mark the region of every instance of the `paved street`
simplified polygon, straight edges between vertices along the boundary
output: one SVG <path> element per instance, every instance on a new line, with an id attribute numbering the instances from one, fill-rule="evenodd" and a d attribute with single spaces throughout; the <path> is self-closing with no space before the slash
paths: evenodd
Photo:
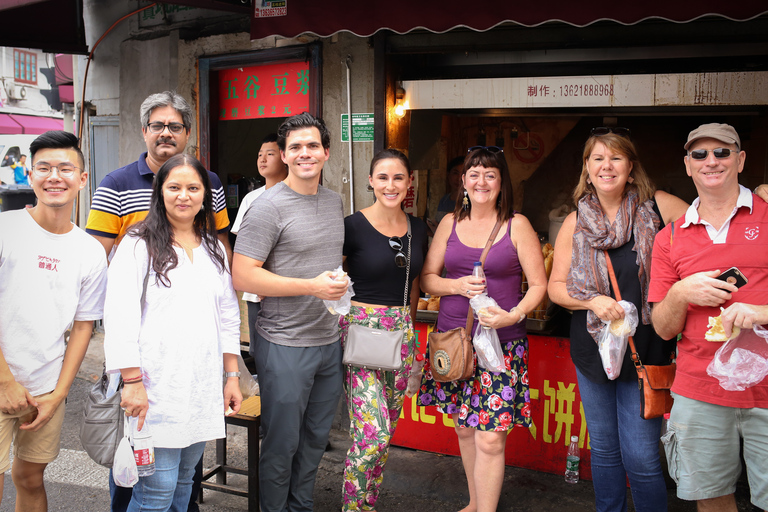
<path id="1" fill-rule="evenodd" d="M 100 373 L 103 355 L 102 336 L 97 334 L 93 339 L 88 355 L 70 393 L 62 437 L 62 449 L 59 458 L 45 471 L 50 511 L 104 512 L 109 510 L 108 470 L 92 462 L 82 450 L 79 439 L 78 422 L 86 395 L 90 387 L 89 379 Z M 466 505 L 466 484 L 459 458 L 394 447 L 390 452 L 378 508 L 378 512 L 429 511 L 455 511 Z M 570 512 L 588 512 L 594 510 L 591 482 L 582 481 L 575 485 L 564 483 L 563 476 L 507 467 L 499 511 Z M 343 461 L 349 444 L 349 437 L 338 420 L 331 437 L 332 449 L 326 453 L 319 470 L 315 492 L 315 511 L 320 512 L 340 511 Z M 204 503 L 200 505 L 201 512 L 242 512 L 247 510 L 246 498 L 206 491 Z M 231 427 L 228 436 L 228 458 L 231 465 L 245 467 L 245 428 Z M 5 479 L 4 497 L 0 512 L 12 511 L 15 495 L 9 472 Z M 694 505 L 676 499 L 671 488 L 669 494 L 670 512 L 694 512 Z M 753 512 L 743 481 L 737 493 L 740 511 Z M 213 465 L 213 443 L 208 444 L 205 459 L 206 467 Z M 245 486 L 244 477 L 229 476 L 229 482 Z"/>

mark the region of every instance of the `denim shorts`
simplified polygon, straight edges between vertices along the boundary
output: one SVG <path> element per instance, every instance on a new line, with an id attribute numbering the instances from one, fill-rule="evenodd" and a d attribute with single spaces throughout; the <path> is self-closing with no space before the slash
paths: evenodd
<path id="1" fill-rule="evenodd" d="M 742 469 L 740 453 L 740 446 L 743 439 L 743 452 L 751 494 L 751 500 L 754 505 L 764 510 L 768 509 L 768 409 L 758 408 L 736 408 L 711 404 L 673 394 L 674 401 L 667 432 L 662 438 L 666 453 L 670 475 L 677 483 L 677 497 L 686 500 L 696 500 L 709 499 L 734 493 Z"/>

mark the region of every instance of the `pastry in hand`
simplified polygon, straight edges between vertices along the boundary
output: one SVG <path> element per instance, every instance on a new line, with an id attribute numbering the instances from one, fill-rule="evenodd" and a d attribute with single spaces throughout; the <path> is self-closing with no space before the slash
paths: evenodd
<path id="1" fill-rule="evenodd" d="M 708 317 L 708 329 L 705 334 L 705 340 L 712 342 L 725 342 L 739 335 L 741 328 L 734 326 L 732 329 L 732 333 L 730 338 L 726 337 L 722 322 L 722 316 L 723 308 L 721 308 L 721 315 L 716 317 Z"/>
<path id="2" fill-rule="evenodd" d="M 625 317 L 620 319 L 611 321 L 609 329 L 612 334 L 618 337 L 627 336 L 631 331 L 630 326 Z"/>

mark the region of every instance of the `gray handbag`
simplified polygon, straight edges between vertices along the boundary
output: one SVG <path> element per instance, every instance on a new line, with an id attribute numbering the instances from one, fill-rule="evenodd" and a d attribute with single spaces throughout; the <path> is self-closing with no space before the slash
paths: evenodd
<path id="1" fill-rule="evenodd" d="M 86 400 L 80 427 L 80 438 L 83 448 L 93 461 L 111 469 L 117 448 L 123 436 L 125 414 L 120 406 L 121 400 L 121 392 L 123 385 L 121 376 L 117 389 L 111 396 L 107 397 L 109 381 L 109 377 L 104 366 L 101 378 L 94 384 Z M 140 301 L 142 311 L 146 300 L 146 292 L 150 268 L 149 263 L 143 282 L 143 289 Z"/>
<path id="2" fill-rule="evenodd" d="M 111 468 L 118 445 L 123 436 L 123 427 L 125 416 L 120 406 L 122 382 L 121 380 L 117 390 L 107 398 L 107 390 L 109 382 L 109 375 L 104 371 L 100 379 L 94 384 L 86 400 L 80 430 L 80 437 L 83 448 L 93 461 L 103 466 Z"/>
<path id="3" fill-rule="evenodd" d="M 349 324 L 344 348 L 343 359 L 344 365 L 370 369 L 391 371 L 401 369 L 402 363 L 401 346 L 406 333 L 402 330 L 391 331 L 373 328 L 358 324 Z M 404 307 L 407 305 L 410 269 L 412 237 L 410 219 L 406 213 L 408 229 L 407 233 L 408 241 L 408 255 L 406 261 L 406 276 L 404 292 Z"/>

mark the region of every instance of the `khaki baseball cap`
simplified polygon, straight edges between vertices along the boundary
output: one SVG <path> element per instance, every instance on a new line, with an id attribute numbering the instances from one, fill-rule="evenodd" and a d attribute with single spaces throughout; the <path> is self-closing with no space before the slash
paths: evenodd
<path id="1" fill-rule="evenodd" d="M 702 125 L 690 132 L 684 148 L 687 151 L 696 140 L 704 138 L 712 138 L 728 144 L 736 144 L 741 150 L 741 145 L 739 136 L 734 128 L 728 124 L 711 123 Z"/>

